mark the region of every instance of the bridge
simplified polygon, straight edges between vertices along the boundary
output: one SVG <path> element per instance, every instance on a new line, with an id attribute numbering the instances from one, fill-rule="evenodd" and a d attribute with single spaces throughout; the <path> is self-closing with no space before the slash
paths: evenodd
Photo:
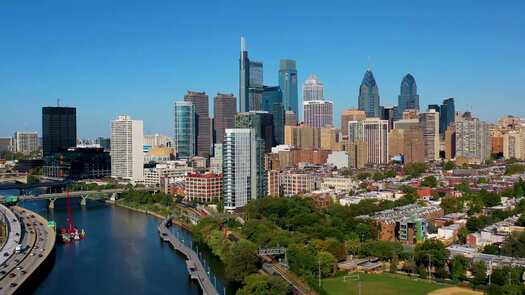
<path id="1" fill-rule="evenodd" d="M 192 249 L 188 247 L 179 241 L 175 236 L 168 228 L 171 223 L 172 215 L 166 219 L 162 221 L 158 228 L 159 233 L 161 238 L 164 242 L 169 242 L 173 247 L 176 250 L 182 254 L 186 257 L 186 263 L 187 269 L 191 279 L 198 281 L 199 284 L 204 295 L 219 295 L 218 291 L 215 288 L 207 274 L 203 265 L 199 259 L 197 253 Z"/>
<path id="2" fill-rule="evenodd" d="M 117 189 L 112 189 L 89 191 L 81 191 L 69 192 L 71 198 L 76 197 L 76 198 L 81 197 L 81 206 L 85 206 L 87 202 L 87 199 L 94 200 L 105 200 L 116 201 L 120 193 L 129 190 L 128 188 L 121 188 Z M 67 197 L 67 192 L 62 193 L 57 193 L 34 195 L 28 195 L 20 196 L 18 200 L 48 200 L 50 209 L 54 208 L 55 201 L 58 199 L 63 199 Z M 138 187 L 133 190 L 140 191 L 151 191 L 153 192 L 158 191 L 158 188 Z"/>

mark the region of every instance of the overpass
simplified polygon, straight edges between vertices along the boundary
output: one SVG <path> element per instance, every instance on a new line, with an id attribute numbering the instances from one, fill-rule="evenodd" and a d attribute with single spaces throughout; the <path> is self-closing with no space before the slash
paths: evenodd
<path id="1" fill-rule="evenodd" d="M 196 252 L 179 241 L 175 236 L 168 228 L 169 225 L 171 225 L 171 218 L 174 216 L 171 216 L 166 219 L 162 221 L 158 228 L 159 233 L 161 238 L 164 242 L 169 242 L 173 247 L 176 250 L 182 254 L 186 257 L 186 264 L 189 275 L 191 279 L 196 280 L 199 284 L 204 295 L 220 295 L 212 283 L 207 273 Z"/>
<path id="2" fill-rule="evenodd" d="M 21 248 L 20 251 L 5 252 L 2 248 L 2 258 L 6 258 L 2 263 L 2 269 L 0 272 L 0 294 L 14 294 L 32 275 L 36 273 L 39 267 L 43 264 L 54 249 L 56 238 L 56 234 L 54 229 L 48 227 L 47 220 L 41 216 L 29 210 L 14 206 L 9 210 L 16 215 L 16 219 L 23 228 L 23 233 L 22 238 L 19 244 Z M 6 252 L 8 256 L 4 256 Z"/>
<path id="3" fill-rule="evenodd" d="M 93 191 L 81 191 L 69 192 L 71 198 L 76 197 L 81 197 L 81 206 L 86 206 L 87 199 L 96 200 L 107 200 L 116 201 L 120 193 L 130 190 L 127 188 L 120 188 L 118 189 L 95 190 Z M 66 192 L 62 193 L 57 193 L 34 195 L 28 195 L 20 196 L 18 200 L 48 200 L 50 209 L 54 209 L 54 204 L 57 199 L 63 199 L 67 197 L 67 193 Z M 133 189 L 136 191 L 148 191 L 153 192 L 158 191 L 158 188 L 140 187 Z"/>

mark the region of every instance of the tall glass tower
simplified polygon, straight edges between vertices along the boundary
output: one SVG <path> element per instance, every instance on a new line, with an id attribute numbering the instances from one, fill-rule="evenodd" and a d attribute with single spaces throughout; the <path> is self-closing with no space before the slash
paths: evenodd
<path id="1" fill-rule="evenodd" d="M 195 131 L 196 115 L 194 104 L 190 101 L 179 101 L 175 102 L 174 117 L 174 146 L 176 150 L 178 158 L 189 158 L 195 155 L 196 149 L 195 141 L 196 141 Z"/>
<path id="2" fill-rule="evenodd" d="M 449 126 L 449 125 L 455 121 L 455 109 L 454 98 L 448 98 L 443 100 L 443 104 L 440 107 L 440 122 L 439 131 L 441 136 L 444 136 L 446 130 Z"/>
<path id="3" fill-rule="evenodd" d="M 250 62 L 248 56 L 248 52 L 246 48 L 246 45 L 244 37 L 241 37 L 240 53 L 239 66 L 239 92 L 240 112 L 245 112 L 249 111 L 249 95 L 250 73 Z"/>
<path id="4" fill-rule="evenodd" d="M 417 87 L 416 82 L 414 78 L 411 74 L 406 74 L 402 80 L 400 88 L 400 94 L 398 97 L 398 109 L 396 117 L 400 119 L 403 113 L 406 109 L 414 109 L 419 110 L 419 96 L 417 93 Z"/>
<path id="5" fill-rule="evenodd" d="M 279 77 L 279 85 L 282 91 L 283 103 L 285 109 L 289 109 L 293 110 L 297 115 L 298 111 L 298 92 L 297 77 L 296 60 L 284 59 L 280 60 Z"/>
<path id="6" fill-rule="evenodd" d="M 371 70 L 367 70 L 364 76 L 361 84 L 359 90 L 358 106 L 359 110 L 365 111 L 367 117 L 374 117 L 378 118 L 381 117 L 380 110 L 380 100 L 378 88 L 375 79 Z"/>

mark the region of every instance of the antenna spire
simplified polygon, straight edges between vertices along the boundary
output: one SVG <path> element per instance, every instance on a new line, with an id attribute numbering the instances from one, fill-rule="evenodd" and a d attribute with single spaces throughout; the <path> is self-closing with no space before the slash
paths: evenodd
<path id="1" fill-rule="evenodd" d="M 371 62 L 371 58 L 372 57 L 368 56 L 368 70 L 371 71 L 371 64 L 372 66 Z"/>
<path id="2" fill-rule="evenodd" d="M 241 52 L 244 51 L 246 51 L 246 42 L 244 37 L 242 36 L 241 35 L 240 44 L 241 48 Z"/>
<path id="3" fill-rule="evenodd" d="M 57 107 L 60 107 L 60 98 L 57 98 Z"/>

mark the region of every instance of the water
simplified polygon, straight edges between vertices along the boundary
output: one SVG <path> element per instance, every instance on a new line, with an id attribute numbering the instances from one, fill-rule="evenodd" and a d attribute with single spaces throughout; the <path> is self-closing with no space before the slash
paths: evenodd
<path id="1" fill-rule="evenodd" d="M 72 202 L 74 223 L 80 228 L 84 228 L 86 232 L 86 240 L 67 245 L 57 244 L 55 261 L 51 271 L 37 287 L 35 293 L 40 295 L 69 293 L 74 294 L 172 294 L 200 294 L 200 287 L 188 277 L 184 257 L 174 251 L 167 243 L 161 242 L 157 228 L 160 219 L 123 208 L 110 206 L 96 201 L 89 201 L 85 209 L 81 207 L 78 199 L 73 198 Z M 66 218 L 65 200 L 57 200 L 54 210 L 47 210 L 47 201 L 22 201 L 20 205 L 36 212 L 49 220 L 56 220 L 58 227 L 64 226 Z M 202 256 L 210 270 L 210 275 L 221 295 L 224 291 L 220 262 L 219 264 L 205 251 Z M 191 243 L 191 235 L 179 229 L 173 229 L 183 235 L 186 242 Z M 218 270 L 217 278 L 213 270 Z M 9 194 L 1 191 L 0 194 Z"/>

